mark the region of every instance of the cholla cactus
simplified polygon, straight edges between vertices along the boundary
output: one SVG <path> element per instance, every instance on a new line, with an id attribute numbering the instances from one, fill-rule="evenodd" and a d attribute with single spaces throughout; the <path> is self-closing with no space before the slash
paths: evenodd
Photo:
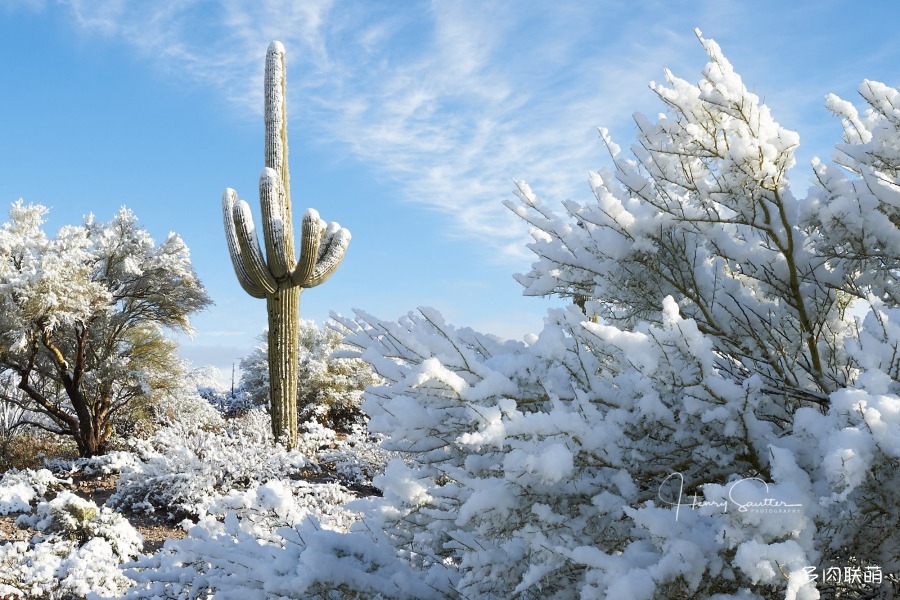
<path id="1" fill-rule="evenodd" d="M 222 202 L 227 242 L 233 265 L 240 284 L 250 296 L 266 299 L 268 315 L 268 351 L 272 429 L 276 438 L 292 448 L 297 443 L 297 392 L 299 300 L 301 290 L 323 283 L 339 266 L 350 240 L 350 233 L 335 223 L 326 224 L 312 208 L 303 214 L 300 255 L 298 260 L 295 253 L 291 212 L 287 135 L 285 54 L 283 45 L 278 41 L 270 43 L 267 54 L 265 77 L 265 166 L 259 182 L 265 256 L 261 250 L 249 205 L 230 188 L 225 191 Z"/>

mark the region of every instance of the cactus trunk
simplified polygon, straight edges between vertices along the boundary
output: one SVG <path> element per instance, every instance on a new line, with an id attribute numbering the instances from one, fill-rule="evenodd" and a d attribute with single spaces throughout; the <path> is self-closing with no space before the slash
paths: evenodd
<path id="1" fill-rule="evenodd" d="M 268 322 L 268 346 L 269 360 L 271 425 L 274 437 L 289 447 L 294 447 L 298 440 L 297 398 L 298 386 L 299 350 L 299 308 L 301 287 L 293 286 L 281 289 L 267 296 Z"/>

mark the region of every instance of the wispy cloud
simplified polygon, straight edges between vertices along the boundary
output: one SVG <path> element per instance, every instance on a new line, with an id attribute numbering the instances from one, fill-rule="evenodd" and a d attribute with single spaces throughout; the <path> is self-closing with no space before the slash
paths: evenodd
<path id="1" fill-rule="evenodd" d="M 626 145 L 632 137 L 630 115 L 634 109 L 659 110 L 645 84 L 661 77 L 663 65 L 692 80 L 704 58 L 691 30 L 700 24 L 710 36 L 731 35 L 756 16 L 734 3 L 699 2 L 675 15 L 669 2 L 643 2 L 639 11 L 634 2 L 554 3 L 465 1 L 403 4 L 402 9 L 387 9 L 374 3 L 347 3 L 328 0 L 297 2 L 234 0 L 161 2 L 66 0 L 80 29 L 116 38 L 169 75 L 210 87 L 241 110 L 261 110 L 261 60 L 270 39 L 282 39 L 288 50 L 291 118 L 310 134 L 347 150 L 377 173 L 400 184 L 406 199 L 446 213 L 452 234 L 471 236 L 484 246 L 486 256 L 520 258 L 525 227 L 501 206 L 517 178 L 526 179 L 547 198 L 587 197 L 586 172 L 602 165 L 606 158 L 596 136 L 596 125 L 609 126 Z M 787 85 L 780 92 L 785 98 L 796 92 Z M 772 62 L 772 56 L 760 55 L 757 60 Z"/>
<path id="2" fill-rule="evenodd" d="M 105 36 L 127 46 L 170 78 L 200 86 L 209 86 L 233 104 L 258 111 L 262 105 L 262 63 L 268 43 L 274 39 L 280 39 L 307 58 L 307 64 L 319 64 L 324 62 L 324 42 L 319 33 L 331 5 L 331 0 L 312 0 L 301 2 L 248 2 L 240 0 L 225 0 L 215 3 L 193 0 L 146 2 L 131 0 L 109 0 L 101 3 L 90 0 L 62 0 L 74 17 L 74 25 L 86 34 Z"/>
<path id="3" fill-rule="evenodd" d="M 46 7 L 46 0 L 0 0 L 0 11 L 10 13 L 19 12 L 41 13 Z"/>
<path id="4" fill-rule="evenodd" d="M 586 171 L 597 166 L 603 151 L 597 142 L 596 126 L 613 121 L 628 123 L 636 90 L 646 90 L 647 80 L 661 72 L 661 56 L 682 53 L 684 44 L 694 43 L 689 27 L 680 37 L 664 32 L 649 45 L 637 31 L 644 26 L 632 20 L 605 24 L 598 11 L 567 12 L 518 4 L 463 3 L 436 3 L 415 21 L 391 25 L 391 36 L 379 21 L 360 34 L 361 49 L 345 43 L 337 61 L 350 69 L 357 56 L 369 57 L 338 85 L 320 89 L 323 110 L 337 111 L 341 118 L 332 119 L 328 134 L 349 147 L 354 154 L 402 183 L 409 199 L 447 213 L 454 225 L 453 232 L 478 238 L 497 258 L 521 253 L 524 228 L 499 202 L 510 194 L 513 178 L 527 178 L 546 195 L 558 198 L 587 195 Z"/>

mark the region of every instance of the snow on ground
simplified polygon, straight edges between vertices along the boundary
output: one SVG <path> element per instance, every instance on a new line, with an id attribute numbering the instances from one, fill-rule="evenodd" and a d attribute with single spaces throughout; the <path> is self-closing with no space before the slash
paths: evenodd
<path id="1" fill-rule="evenodd" d="M 47 462 L 51 469 L 8 471 L 0 480 L 0 515 L 9 515 L 23 535 L 3 535 L 8 541 L 0 546 L 0 597 L 46 598 L 63 596 L 96 598 L 151 597 L 164 588 L 164 597 L 176 597 L 183 585 L 173 589 L 168 580 L 178 571 L 190 571 L 194 576 L 179 575 L 182 582 L 192 579 L 193 589 L 223 590 L 214 580 L 215 564 L 200 568 L 195 562 L 209 562 L 216 554 L 211 545 L 228 555 L 224 562 L 233 572 L 233 562 L 242 556 L 270 555 L 285 544 L 284 528 L 311 527 L 317 531 L 348 532 L 358 515 L 343 506 L 363 493 L 374 493 L 370 478 L 382 469 L 389 455 L 361 428 L 346 436 L 311 423 L 299 449 L 288 452 L 273 443 L 266 414 L 256 409 L 239 418 L 198 429 L 194 423 L 175 422 L 146 440 L 135 441 L 131 448 L 91 459 Z M 96 484 L 114 477 L 118 482 L 103 506 L 73 493 L 85 491 L 72 478 Z M 131 522 L 146 523 L 148 519 L 169 528 L 172 537 L 163 544 L 147 544 Z M 269 564 L 250 560 L 245 584 L 252 585 L 254 573 L 267 577 Z M 184 561 L 185 554 L 196 558 L 194 563 Z"/>

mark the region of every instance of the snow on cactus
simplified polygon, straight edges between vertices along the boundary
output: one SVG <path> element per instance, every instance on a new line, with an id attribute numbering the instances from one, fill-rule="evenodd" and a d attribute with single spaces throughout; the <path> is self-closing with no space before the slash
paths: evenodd
<path id="1" fill-rule="evenodd" d="M 297 445 L 297 378 L 299 351 L 299 306 L 301 290 L 319 285 L 328 279 L 340 265 L 351 238 L 350 232 L 334 222 L 326 224 L 312 208 L 303 213 L 299 259 L 295 254 L 291 203 L 287 135 L 286 80 L 285 50 L 281 42 L 273 41 L 267 51 L 265 74 L 265 164 L 259 183 L 265 258 L 260 246 L 249 205 L 232 189 L 226 189 L 222 201 L 226 240 L 237 279 L 244 290 L 253 298 L 266 298 L 268 319 L 268 358 L 273 435 L 290 447 Z"/>

